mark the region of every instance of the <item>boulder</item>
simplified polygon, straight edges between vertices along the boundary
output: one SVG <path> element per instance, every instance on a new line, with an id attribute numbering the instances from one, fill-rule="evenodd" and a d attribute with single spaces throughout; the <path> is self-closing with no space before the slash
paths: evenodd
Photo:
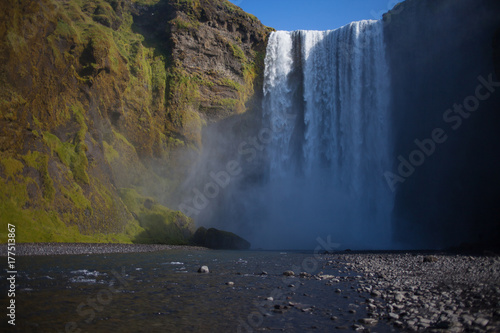
<path id="1" fill-rule="evenodd" d="M 241 237 L 231 232 L 224 231 L 213 228 L 207 229 L 203 227 L 199 227 L 195 233 L 192 238 L 192 241 L 195 245 L 207 247 L 213 249 L 219 249 L 242 250 L 249 249 L 251 245 L 250 243 Z"/>
<path id="2" fill-rule="evenodd" d="M 198 269 L 198 273 L 209 273 L 209 269 L 208 266 L 202 266 Z"/>

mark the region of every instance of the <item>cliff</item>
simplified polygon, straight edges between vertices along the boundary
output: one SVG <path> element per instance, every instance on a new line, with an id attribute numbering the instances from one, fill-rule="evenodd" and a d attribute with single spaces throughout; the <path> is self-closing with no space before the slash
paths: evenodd
<path id="1" fill-rule="evenodd" d="M 395 193 L 394 228 L 396 240 L 414 247 L 432 248 L 458 245 L 462 242 L 479 243 L 487 246 L 498 247 L 500 211 L 497 202 L 500 183 L 498 152 L 500 148 L 500 137 L 498 129 L 500 123 L 498 82 L 500 78 L 499 38 L 500 24 L 500 2 L 493 0 L 408 0 L 399 4 L 383 18 L 389 65 L 391 70 L 393 135 L 395 144 L 393 172 L 404 177 L 399 179 Z M 429 140 L 436 129 L 444 132 L 445 141 L 431 144 Z M 400 166 L 404 158 L 412 163 L 408 169 Z M 424 152 L 424 159 L 420 161 L 414 157 Z M 415 142 L 427 142 L 427 149 Z"/>
<path id="2" fill-rule="evenodd" d="M 185 243 L 193 231 L 193 220 L 166 207 L 182 181 L 186 171 L 203 146 L 202 133 L 203 126 L 246 112 L 254 112 L 260 96 L 266 39 L 270 30 L 253 17 L 225 0 L 102 0 L 92 1 L 25 0 L 12 3 L 0 2 L 0 199 L 1 242 L 5 241 L 8 222 L 17 225 L 17 242 L 49 241 L 100 241 Z"/>

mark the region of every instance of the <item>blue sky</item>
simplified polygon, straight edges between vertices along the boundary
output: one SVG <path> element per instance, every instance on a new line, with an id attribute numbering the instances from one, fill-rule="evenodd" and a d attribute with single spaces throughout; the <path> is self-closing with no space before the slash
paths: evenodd
<path id="1" fill-rule="evenodd" d="M 380 19 L 382 14 L 393 8 L 395 4 L 401 1 L 389 0 L 229 0 L 233 3 L 239 6 L 245 11 L 254 15 L 260 19 L 263 24 L 274 28 L 278 30 L 329 30 L 338 28 L 351 22 L 366 19 Z"/>

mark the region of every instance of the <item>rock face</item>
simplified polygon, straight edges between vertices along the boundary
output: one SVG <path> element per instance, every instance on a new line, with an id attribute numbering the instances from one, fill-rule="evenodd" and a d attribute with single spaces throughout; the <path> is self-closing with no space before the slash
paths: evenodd
<path id="1" fill-rule="evenodd" d="M 3 223 L 17 223 L 18 242 L 55 241 L 143 241 L 160 230 L 174 236 L 164 242 L 183 243 L 192 235 L 193 221 L 180 213 L 167 209 L 172 196 L 202 145 L 201 132 L 204 125 L 251 109 L 261 81 L 262 62 L 268 30 L 255 18 L 225 0 L 151 1 L 98 0 L 90 1 L 25 0 L 0 3 L 0 15 L 3 23 L 0 29 L 0 165 L 0 218 Z"/>
<path id="2" fill-rule="evenodd" d="M 393 155 L 394 171 L 404 178 L 397 185 L 395 194 L 394 231 L 397 240 L 421 248 L 430 248 L 457 245 L 462 242 L 479 243 L 496 247 L 500 236 L 499 211 L 497 205 L 492 198 L 497 196 L 500 177 L 497 171 L 500 166 L 500 158 L 491 156 L 491 152 L 500 150 L 500 115 L 497 111 L 500 105 L 500 92 L 497 87 L 492 88 L 488 81 L 498 82 L 500 70 L 499 51 L 500 2 L 492 0 L 463 0 L 457 1 L 407 0 L 397 5 L 389 13 L 384 15 L 384 26 L 391 77 L 395 146 Z M 422 141 L 432 148 L 429 139 L 434 129 L 441 129 L 447 137 L 445 142 L 435 144 L 433 149 L 422 148 Z M 489 95 L 479 101 L 475 94 L 488 88 Z M 399 158 L 413 161 L 407 170 Z M 424 161 L 415 161 L 414 154 L 422 154 Z"/>
<path id="3" fill-rule="evenodd" d="M 207 247 L 213 249 L 221 249 L 242 250 L 249 249 L 251 245 L 248 241 L 231 232 L 223 231 L 213 228 L 207 229 L 203 227 L 199 227 L 193 236 L 192 241 L 195 245 Z"/>

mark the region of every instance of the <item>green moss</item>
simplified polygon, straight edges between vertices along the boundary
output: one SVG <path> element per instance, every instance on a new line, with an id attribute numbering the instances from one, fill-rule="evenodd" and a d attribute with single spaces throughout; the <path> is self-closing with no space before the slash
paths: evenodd
<path id="1" fill-rule="evenodd" d="M 84 117 L 80 108 L 73 106 L 72 108 L 74 119 L 80 126 L 80 128 L 72 141 L 62 143 L 58 137 L 47 131 L 43 133 L 43 139 L 51 150 L 56 153 L 62 163 L 71 169 L 74 179 L 78 182 L 88 184 L 89 182 L 89 178 L 87 173 L 88 161 L 85 153 L 87 149 L 84 141 L 87 130 L 87 126 L 85 122 Z"/>
<path id="2" fill-rule="evenodd" d="M 242 85 L 228 78 L 224 78 L 220 80 L 219 83 L 224 86 L 230 87 L 236 90 L 236 91 L 240 91 L 243 89 Z"/>
<path id="3" fill-rule="evenodd" d="M 7 40 L 13 50 L 17 53 L 21 53 L 27 46 L 26 40 L 21 36 L 12 30 L 7 33 Z"/>
<path id="4" fill-rule="evenodd" d="M 185 143 L 181 140 L 172 137 L 168 137 L 168 142 L 169 146 L 177 148 L 180 148 L 185 146 Z"/>
<path id="5" fill-rule="evenodd" d="M 191 220 L 152 201 L 152 205 L 145 206 L 147 198 L 136 193 L 133 197 L 139 201 L 139 209 L 129 208 L 140 220 L 126 221 L 131 215 L 117 213 L 123 207 L 112 186 L 102 180 L 102 168 L 97 167 L 88 175 L 87 143 L 97 147 L 102 144 L 106 160 L 122 168 L 125 175 L 134 169 L 129 184 L 147 183 L 156 184 L 146 191 L 149 196 L 164 197 L 183 180 L 171 170 L 182 169 L 190 162 L 175 160 L 175 149 L 180 148 L 195 150 L 201 146 L 201 130 L 206 122 L 199 112 L 200 102 L 218 104 L 214 99 L 206 102 L 204 92 L 218 84 L 230 87 L 238 92 L 238 98 L 218 100 L 219 107 L 243 109 L 249 94 L 248 84 L 258 73 L 240 46 L 238 38 L 227 45 L 227 51 L 242 63 L 245 78 L 218 80 L 222 74 L 200 73 L 202 69 L 185 69 L 182 63 L 169 63 L 171 54 L 160 30 L 155 36 L 137 34 L 141 27 L 134 26 L 129 3 L 119 0 L 68 1 L 46 0 L 42 2 L 32 1 L 24 5 L 15 2 L 10 6 L 19 18 L 7 20 L 4 39 L 0 43 L 19 64 L 9 61 L 5 71 L 12 77 L 20 77 L 19 84 L 7 84 L 1 73 L 2 88 L 0 94 L 1 119 L 20 123 L 40 135 L 34 151 L 23 157 L 3 158 L 0 167 L 5 179 L 0 179 L 0 220 L 18 223 L 24 230 L 20 241 L 137 241 L 183 243 Z M 168 2 L 183 13 L 174 21 L 179 29 L 191 30 L 200 27 L 203 0 L 175 0 Z M 106 131 L 104 143 L 96 137 L 94 122 L 101 117 L 105 119 L 113 108 L 121 108 L 120 128 L 128 137 L 118 133 L 113 123 Z M 169 173 L 168 177 L 160 177 L 138 158 L 137 154 L 148 157 L 163 158 Z M 240 9 L 226 1 L 213 2 L 219 11 L 224 4 L 230 12 L 243 13 Z M 20 88 L 25 80 L 34 86 L 33 92 L 28 99 Z M 133 5 L 155 5 L 160 0 L 132 0 Z M 21 106 L 28 103 L 23 109 L 33 111 L 26 115 L 19 111 Z M 47 55 L 47 60 L 39 62 L 38 54 Z M 24 174 L 33 175 L 32 166 L 39 172 L 31 178 Z M 85 112 L 91 106 L 93 111 L 92 117 Z M 89 136 L 87 125 L 94 130 Z"/>
<path id="6" fill-rule="evenodd" d="M 81 183 L 88 184 L 89 180 L 86 170 L 88 166 L 88 161 L 85 153 L 86 149 L 86 146 L 80 142 L 76 144 L 69 142 L 62 143 L 56 136 L 48 132 L 43 132 L 43 138 L 52 151 L 56 153 L 60 161 L 71 170 L 74 180 Z M 78 138 L 78 133 L 75 137 Z"/>
<path id="7" fill-rule="evenodd" d="M 110 145 L 105 141 L 103 141 L 103 144 L 105 157 L 108 163 L 112 163 L 112 162 L 120 157 L 119 153 Z"/>
<path id="8" fill-rule="evenodd" d="M 152 88 L 153 92 L 160 93 L 164 94 L 166 86 L 166 75 L 167 77 L 165 66 L 165 62 L 164 57 L 160 56 L 154 58 L 151 64 L 152 77 L 151 80 Z"/>
<path id="9" fill-rule="evenodd" d="M 127 207 L 137 218 L 140 226 L 145 230 L 135 237 L 135 242 L 142 243 L 177 244 L 187 244 L 189 238 L 190 238 L 194 228 L 192 220 L 180 212 L 173 211 L 157 203 L 151 198 L 142 196 L 134 189 L 124 188 L 119 190 L 120 196 L 123 202 Z"/>
<path id="10" fill-rule="evenodd" d="M 24 166 L 22 162 L 18 160 L 11 157 L 7 157 L 9 158 L 0 159 L 0 164 L 2 165 L 4 172 L 7 177 L 7 179 L 10 178 L 14 178 L 15 174 L 16 175 L 23 170 Z"/>
<path id="11" fill-rule="evenodd" d="M 200 24 L 200 22 L 196 20 L 186 20 L 180 17 L 176 17 L 170 21 L 171 24 L 181 30 L 195 30 L 199 28 Z"/>
<path id="12" fill-rule="evenodd" d="M 186 122 L 183 122 L 183 115 L 188 109 L 198 109 L 200 98 L 200 81 L 198 77 L 189 74 L 178 68 L 170 69 L 168 76 L 169 106 L 168 110 L 174 124 L 180 127 L 184 126 Z"/>
<path id="13" fill-rule="evenodd" d="M 135 148 L 122 134 L 118 132 L 113 129 L 112 128 L 113 135 L 114 133 L 115 138 L 119 140 L 131 148 L 135 150 Z"/>
<path id="14" fill-rule="evenodd" d="M 55 30 L 54 33 L 63 37 L 69 38 L 73 38 L 76 36 L 78 36 L 77 32 L 73 26 L 62 20 L 58 20 L 58 22 Z"/>
<path id="15" fill-rule="evenodd" d="M 64 197 L 70 200 L 74 204 L 76 208 L 83 210 L 88 209 L 92 212 L 92 207 L 91 203 L 85 196 L 82 189 L 78 184 L 74 183 L 72 183 L 67 187 L 63 186 L 61 187 L 61 191 Z"/>
<path id="16" fill-rule="evenodd" d="M 41 153 L 37 151 L 33 151 L 22 157 L 27 165 L 32 167 L 38 170 L 40 174 L 41 180 L 42 185 L 43 197 L 50 202 L 54 199 L 55 191 L 53 180 L 50 176 L 48 169 L 48 163 L 49 157 L 45 154 Z"/>
<path id="17" fill-rule="evenodd" d="M 226 108 L 235 108 L 240 102 L 240 100 L 231 98 L 224 98 L 226 99 L 221 99 L 217 101 L 217 104 Z"/>
<path id="18" fill-rule="evenodd" d="M 153 5 L 157 4 L 160 0 L 133 0 L 131 1 L 140 5 Z"/>
<path id="19" fill-rule="evenodd" d="M 228 45 L 230 48 L 234 57 L 236 58 L 243 64 L 247 62 L 247 59 L 243 50 L 237 45 L 233 43 L 229 42 L 228 41 Z"/>

